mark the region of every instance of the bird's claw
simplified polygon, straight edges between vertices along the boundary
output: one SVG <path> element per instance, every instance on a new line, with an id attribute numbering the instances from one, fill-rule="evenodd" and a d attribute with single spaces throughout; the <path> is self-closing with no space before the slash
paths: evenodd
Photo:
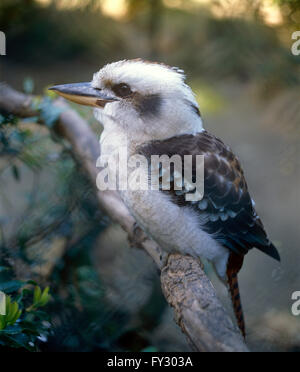
<path id="1" fill-rule="evenodd" d="M 133 226 L 131 235 L 128 238 L 129 243 L 131 247 L 141 249 L 143 249 L 142 244 L 146 239 L 147 238 L 143 230 L 139 227 L 137 223 L 135 222 Z"/>

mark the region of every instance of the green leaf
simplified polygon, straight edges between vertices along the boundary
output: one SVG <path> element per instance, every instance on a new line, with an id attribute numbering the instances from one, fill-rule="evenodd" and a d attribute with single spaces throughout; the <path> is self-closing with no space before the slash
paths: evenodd
<path id="1" fill-rule="evenodd" d="M 33 303 L 35 305 L 40 301 L 42 293 L 41 290 L 42 289 L 38 286 L 36 286 L 34 290 Z"/>
<path id="2" fill-rule="evenodd" d="M 32 351 L 35 349 L 29 345 L 30 339 L 27 335 L 22 333 L 17 333 L 19 334 L 11 335 L 7 335 L 6 337 L 11 343 L 10 347 L 11 346 L 15 348 L 24 348 L 30 351 Z"/>
<path id="3" fill-rule="evenodd" d="M 22 328 L 21 327 L 17 325 L 12 325 L 14 326 L 9 326 L 5 328 L 5 329 L 0 332 L 0 336 L 2 334 L 6 334 L 13 335 L 18 334 L 22 332 Z"/>
<path id="4" fill-rule="evenodd" d="M 2 273 L 10 270 L 10 268 L 4 266 L 0 266 L 0 273 Z"/>
<path id="5" fill-rule="evenodd" d="M 14 325 L 14 319 L 18 311 L 18 306 L 16 302 L 12 303 L 11 303 L 8 310 L 7 315 L 7 320 L 6 318 L 7 323 L 13 323 Z"/>
<path id="6" fill-rule="evenodd" d="M 4 330 L 6 326 L 6 323 L 5 316 L 0 315 L 0 331 Z"/>
<path id="7" fill-rule="evenodd" d="M 32 280 L 28 280 L 27 282 L 26 280 L 26 284 L 36 286 L 38 286 L 37 282 L 36 282 Z"/>
<path id="8" fill-rule="evenodd" d="M 21 315 L 22 311 L 20 311 L 19 307 L 17 303 L 18 302 L 12 302 L 10 306 L 10 311 L 8 315 L 7 316 L 7 323 L 10 325 L 14 325 L 17 320 L 18 320 Z"/>
<path id="9" fill-rule="evenodd" d="M 15 292 L 16 292 L 25 285 L 24 284 L 22 281 L 10 281 L 8 282 L 0 283 L 0 291 L 2 291 L 8 294 Z"/>
<path id="10" fill-rule="evenodd" d="M 22 310 L 19 309 L 15 316 L 14 321 L 14 323 L 20 318 L 22 314 Z"/>
<path id="11" fill-rule="evenodd" d="M 44 306 L 49 302 L 50 298 L 49 292 L 50 288 L 51 287 L 45 287 L 47 288 L 43 291 L 40 301 L 40 306 Z"/>
<path id="12" fill-rule="evenodd" d="M 6 314 L 8 314 L 10 310 L 11 299 L 10 296 L 6 296 Z"/>

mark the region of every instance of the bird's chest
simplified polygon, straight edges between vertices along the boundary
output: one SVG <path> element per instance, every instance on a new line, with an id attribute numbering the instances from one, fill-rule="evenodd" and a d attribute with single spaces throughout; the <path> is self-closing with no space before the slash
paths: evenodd
<path id="1" fill-rule="evenodd" d="M 109 159 L 107 165 L 113 172 L 116 171 L 117 184 L 117 188 L 123 201 L 139 225 L 152 238 L 164 249 L 169 252 L 175 251 L 196 256 L 202 256 L 214 262 L 221 277 L 225 275 L 228 256 L 228 251 L 217 243 L 211 236 L 201 229 L 201 220 L 197 214 L 188 207 L 181 207 L 173 202 L 169 194 L 160 191 L 152 190 L 149 185 L 148 172 L 148 167 L 141 167 L 138 172 L 136 167 L 135 169 L 134 146 L 131 142 L 129 147 L 124 137 L 117 135 L 103 133 L 101 139 L 102 155 Z M 125 152 L 121 157 L 124 157 L 125 161 L 120 161 L 120 153 Z M 120 188 L 120 179 L 122 179 L 122 187 Z M 124 174 L 127 182 L 123 182 Z M 120 170 L 122 174 L 120 177 Z"/>
<path id="2" fill-rule="evenodd" d="M 101 153 L 101 157 L 107 159 L 108 162 L 111 157 L 111 159 L 119 153 L 121 149 L 127 149 L 127 139 L 126 135 L 121 133 L 116 128 L 115 132 L 114 130 L 105 130 L 105 128 L 101 135 L 100 139 Z"/>
<path id="3" fill-rule="evenodd" d="M 178 214 L 179 210 L 174 211 L 167 197 L 160 192 L 150 190 L 148 182 L 148 166 L 143 167 L 137 166 L 137 162 L 134 153 L 135 145 L 124 136 L 119 133 L 106 132 L 105 129 L 100 138 L 102 166 L 106 167 L 111 175 L 115 175 L 116 179 L 117 190 L 125 204 L 137 221 L 140 226 L 154 237 L 170 238 L 174 233 L 173 225 L 177 223 Z M 161 212 L 164 207 L 164 213 Z M 162 225 L 164 228 L 162 232 Z"/>

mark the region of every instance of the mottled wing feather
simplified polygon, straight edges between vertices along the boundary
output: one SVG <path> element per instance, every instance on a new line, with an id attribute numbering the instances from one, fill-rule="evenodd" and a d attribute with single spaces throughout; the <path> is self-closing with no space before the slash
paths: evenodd
<path id="1" fill-rule="evenodd" d="M 192 155 L 196 160 L 196 155 L 204 155 L 205 165 L 205 191 L 203 200 L 196 203 L 186 202 L 185 197 L 186 189 L 181 192 L 175 191 L 172 183 L 170 191 L 161 191 L 170 193 L 174 202 L 180 206 L 189 206 L 199 214 L 199 224 L 201 220 L 201 228 L 211 235 L 222 244 L 239 255 L 244 255 L 251 249 L 255 247 L 263 251 L 276 259 L 281 259 L 276 249 L 270 242 L 267 236 L 262 223 L 255 210 L 240 163 L 229 147 L 224 144 L 221 140 L 207 132 L 203 132 L 196 135 L 183 135 L 162 141 L 155 141 L 142 145 L 138 152 L 150 159 L 150 155 L 169 155 L 167 156 L 180 155 L 182 159 L 186 155 Z M 193 173 L 195 176 L 195 168 Z"/>

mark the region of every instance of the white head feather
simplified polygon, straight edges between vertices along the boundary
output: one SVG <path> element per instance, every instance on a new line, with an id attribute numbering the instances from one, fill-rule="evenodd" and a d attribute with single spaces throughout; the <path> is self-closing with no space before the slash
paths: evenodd
<path id="1" fill-rule="evenodd" d="M 94 75 L 92 85 L 95 88 L 101 89 L 110 95 L 117 96 L 111 87 L 120 84 L 127 84 L 133 93 L 133 97 L 129 98 L 120 98 L 120 101 L 107 104 L 104 109 L 95 109 L 95 117 L 103 124 L 106 131 L 112 128 L 114 132 L 118 131 L 125 132 L 129 139 L 138 142 L 144 142 L 155 139 L 164 139 L 183 134 L 194 134 L 203 130 L 202 122 L 201 118 L 197 112 L 198 108 L 198 104 L 190 87 L 185 84 L 185 76 L 184 71 L 161 64 L 147 62 L 140 60 L 125 60 L 107 65 Z M 143 97 L 150 100 L 153 97 L 153 102 L 149 102 L 149 107 L 144 113 L 138 109 L 137 100 L 143 100 Z M 155 108 L 154 103 L 160 106 Z"/>

